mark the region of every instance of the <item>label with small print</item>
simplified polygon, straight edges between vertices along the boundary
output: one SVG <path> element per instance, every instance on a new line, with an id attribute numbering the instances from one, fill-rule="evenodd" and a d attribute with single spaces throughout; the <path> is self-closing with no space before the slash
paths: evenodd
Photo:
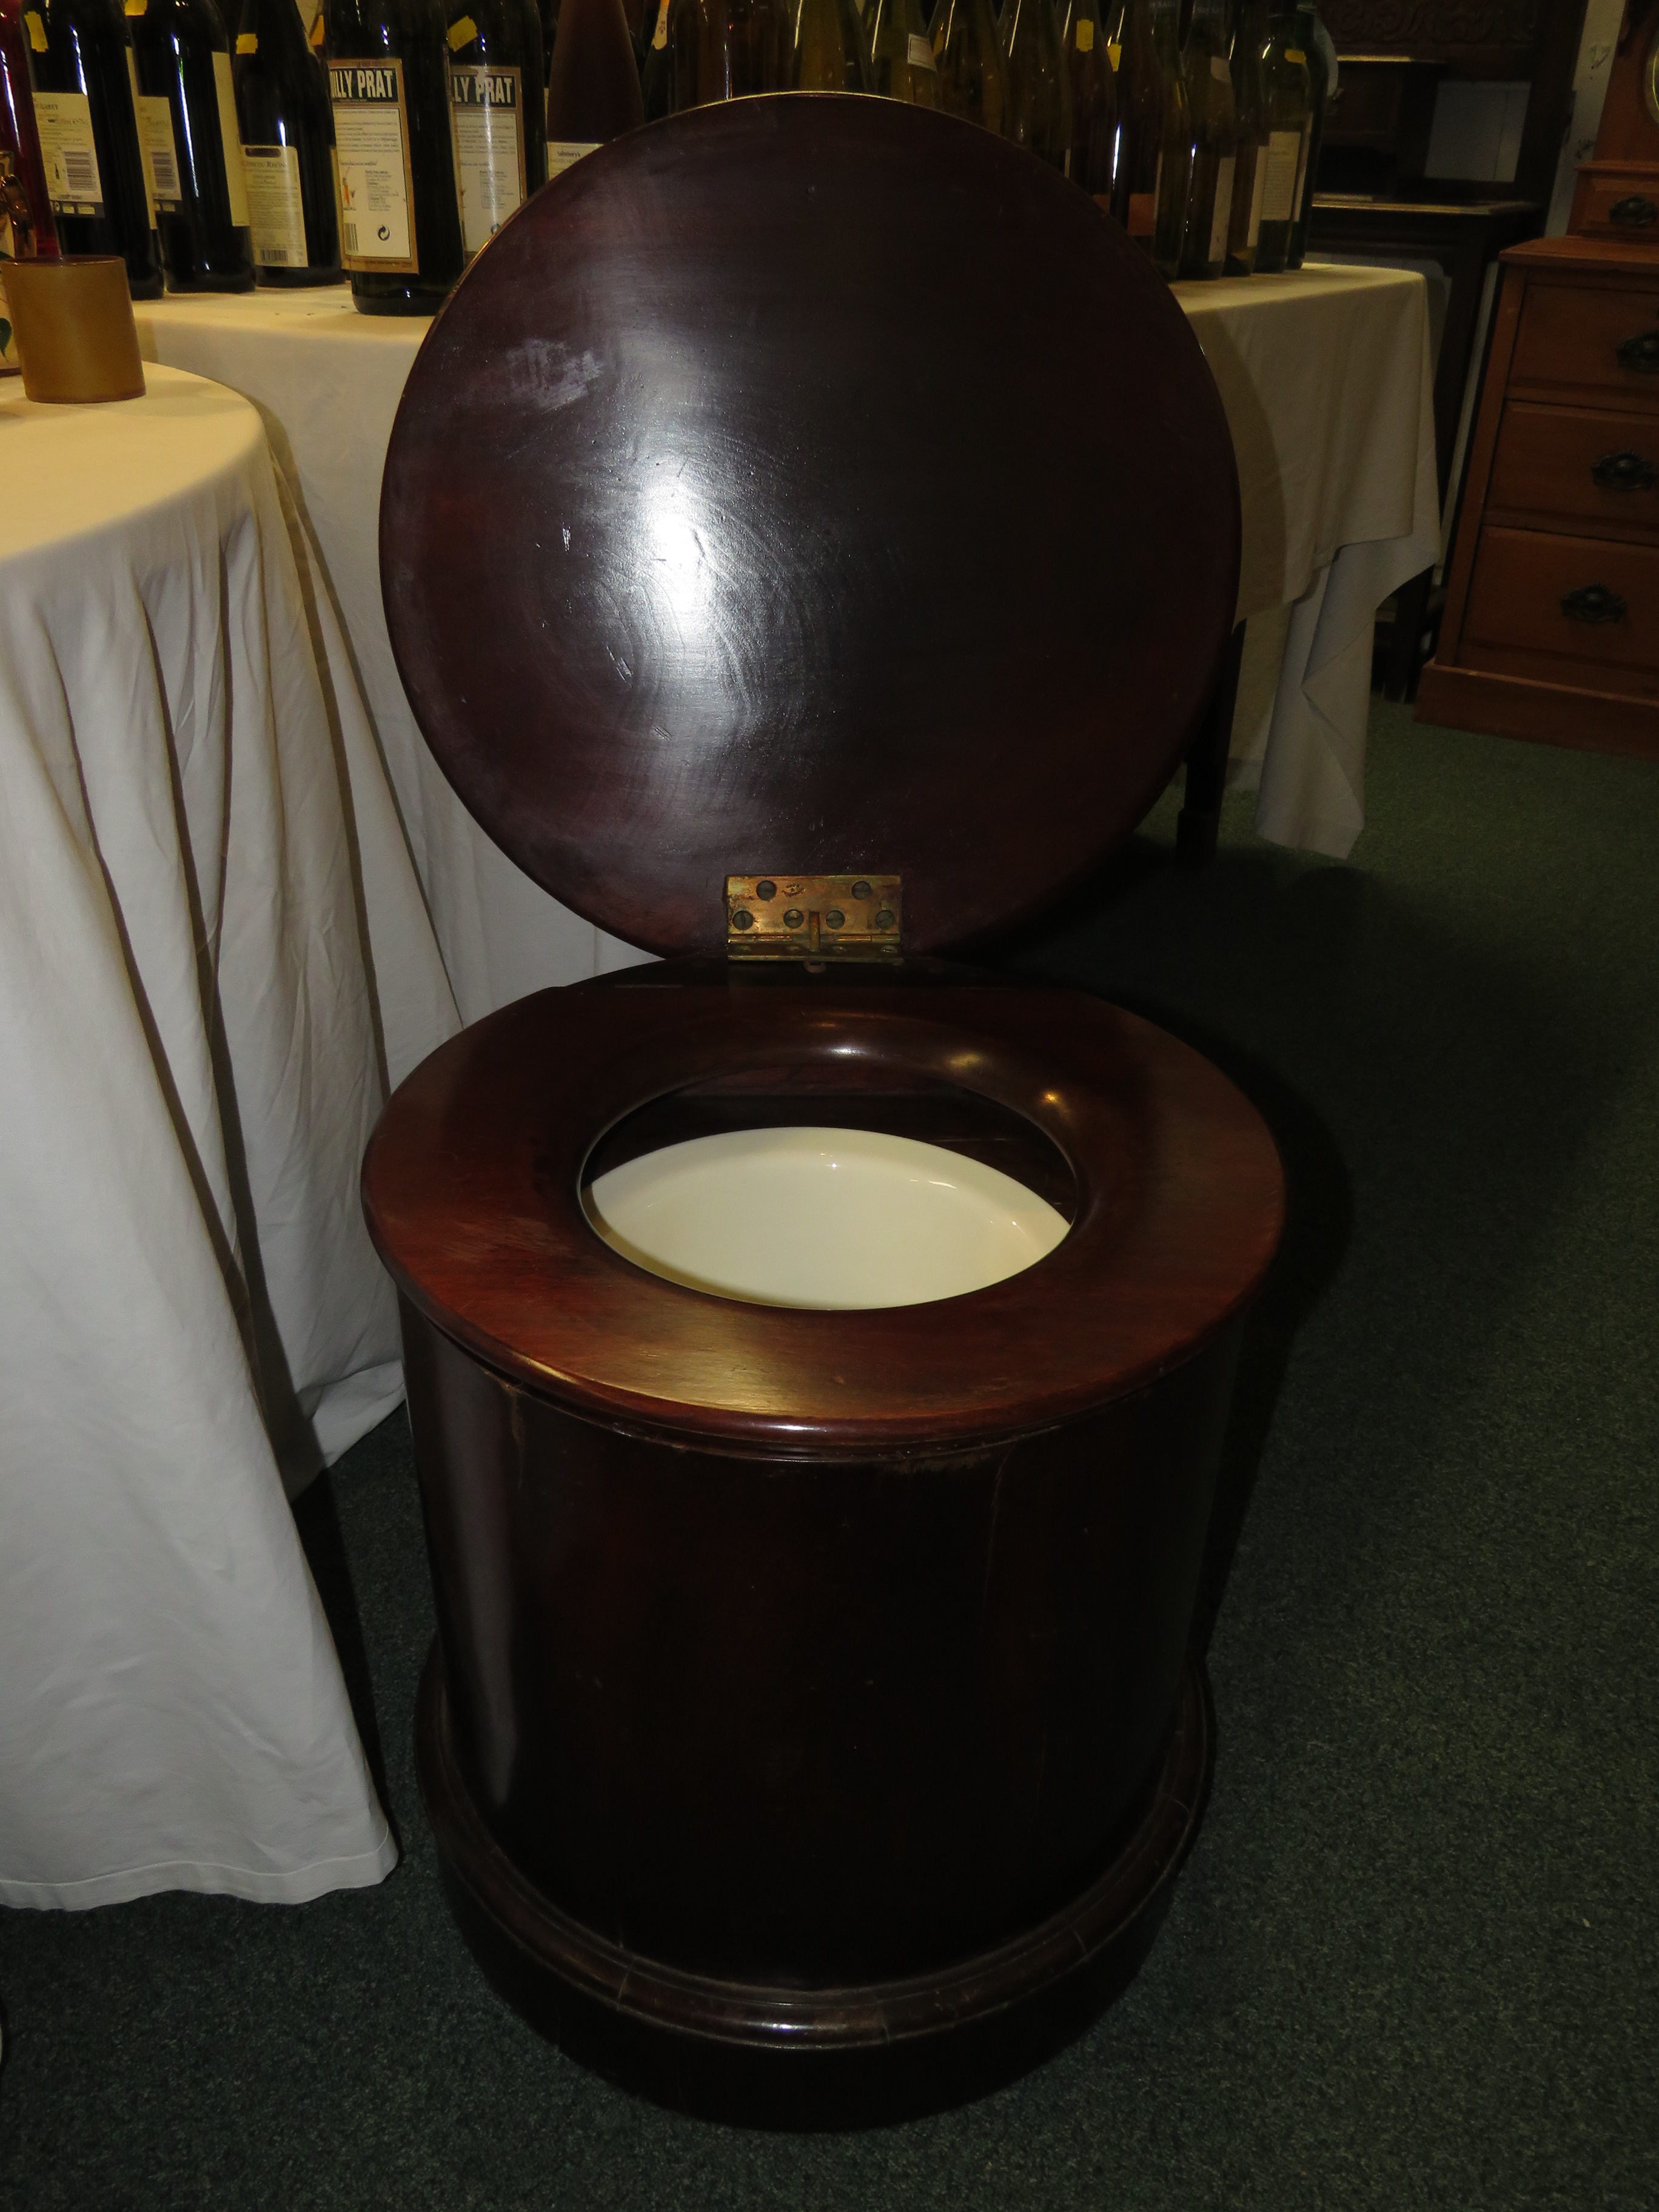
<path id="1" fill-rule="evenodd" d="M 665 48 L 667 42 L 670 0 L 660 0 L 652 44 L 653 50 L 659 52 Z"/>
<path id="2" fill-rule="evenodd" d="M 599 148 L 599 142 L 568 142 L 550 140 L 548 146 L 548 171 L 550 180 L 567 169 L 578 161 Z"/>
<path id="3" fill-rule="evenodd" d="M 1263 156 L 1259 156 L 1265 167 L 1264 191 L 1261 221 L 1270 223 L 1289 221 L 1292 214 L 1300 157 L 1301 133 L 1294 130 L 1272 131 Z"/>
<path id="4" fill-rule="evenodd" d="M 182 207 L 183 196 L 170 104 L 165 96 L 139 94 L 137 102 L 137 118 L 141 153 L 151 198 L 159 210 L 173 214 Z"/>
<path id="5" fill-rule="evenodd" d="M 333 62 L 329 68 L 342 221 L 342 261 L 347 270 L 413 273 L 419 270 L 402 60 L 390 58 L 374 63 Z"/>
<path id="6" fill-rule="evenodd" d="M 1213 81 L 1231 84 L 1231 75 L 1229 64 L 1225 58 L 1218 53 L 1210 56 L 1210 73 Z"/>
<path id="7" fill-rule="evenodd" d="M 222 143 L 232 224 L 238 228 L 250 227 L 250 212 L 242 161 L 230 56 L 228 52 L 216 52 L 212 58 L 216 91 Z"/>
<path id="8" fill-rule="evenodd" d="M 936 66 L 931 45 L 926 37 L 913 33 L 907 36 L 907 54 L 909 66 L 934 72 Z"/>
<path id="9" fill-rule="evenodd" d="M 296 269 L 308 265 L 297 149 L 283 144 L 245 145 L 242 150 L 256 266 L 276 269 Z"/>
<path id="10" fill-rule="evenodd" d="M 1247 248 L 1253 252 L 1257 244 L 1264 204 L 1268 170 L 1267 150 L 1265 146 L 1258 147 L 1254 174 L 1253 190 L 1247 237 Z"/>
<path id="11" fill-rule="evenodd" d="M 143 143 L 142 127 L 138 120 L 141 110 L 141 95 L 138 89 L 134 52 L 130 42 L 126 48 L 126 59 L 130 93 L 141 158 L 141 171 L 143 179 L 149 222 L 152 230 L 156 227 L 157 208 L 153 173 Z"/>
<path id="12" fill-rule="evenodd" d="M 1308 159 L 1311 141 L 1311 128 L 1306 128 L 1301 132 L 1297 168 L 1292 204 L 1293 210 L 1292 222 L 1299 222 L 1303 216 L 1308 173 Z"/>
<path id="13" fill-rule="evenodd" d="M 517 68 L 451 67 L 450 88 L 465 249 L 469 257 L 479 251 L 525 200 L 527 190 L 520 108 L 521 74 Z"/>
<path id="14" fill-rule="evenodd" d="M 1216 191 L 1207 255 L 1207 264 L 1213 265 L 1224 261 L 1236 169 L 1236 155 L 1227 155 L 1218 161 Z"/>
<path id="15" fill-rule="evenodd" d="M 104 194 L 92 131 L 89 100 L 84 94 L 35 92 L 33 106 L 50 202 L 54 213 L 68 216 L 100 216 L 104 211 Z"/>
<path id="16" fill-rule="evenodd" d="M 1094 45 L 1095 26 L 1093 19 L 1082 15 L 1077 20 L 1075 26 L 1075 50 L 1080 53 L 1091 52 Z"/>

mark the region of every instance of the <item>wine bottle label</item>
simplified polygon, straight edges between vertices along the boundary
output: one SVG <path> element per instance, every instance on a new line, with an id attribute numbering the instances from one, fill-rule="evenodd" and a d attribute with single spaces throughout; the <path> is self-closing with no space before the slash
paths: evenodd
<path id="1" fill-rule="evenodd" d="M 520 108 L 521 76 L 519 68 L 451 67 L 450 87 L 465 248 L 469 257 L 479 251 L 524 201 L 527 190 Z"/>
<path id="2" fill-rule="evenodd" d="M 1076 51 L 1081 54 L 1091 52 L 1094 45 L 1095 26 L 1093 20 L 1086 15 L 1079 17 L 1076 21 L 1074 40 Z"/>
<path id="3" fill-rule="evenodd" d="M 255 263 L 258 266 L 283 269 L 305 267 L 308 262 L 297 151 L 292 145 L 265 144 L 243 146 L 242 150 Z"/>
<path id="4" fill-rule="evenodd" d="M 598 149 L 599 142 L 574 142 L 550 140 L 548 145 L 548 172 L 550 179 L 566 170 L 577 161 Z"/>
<path id="5" fill-rule="evenodd" d="M 101 216 L 104 211 L 104 191 L 93 137 L 89 99 L 83 94 L 35 92 L 34 110 L 50 201 L 54 213 L 70 216 Z"/>
<path id="6" fill-rule="evenodd" d="M 907 37 L 907 57 L 909 66 L 934 72 L 936 66 L 931 44 L 926 37 L 912 33 Z"/>
<path id="7" fill-rule="evenodd" d="M 250 226 L 250 210 L 242 161 L 230 56 L 228 52 L 216 52 L 212 57 L 222 151 L 232 223 L 236 228 Z"/>
<path id="8" fill-rule="evenodd" d="M 1308 158 L 1311 143 L 1311 129 L 1310 125 L 1304 128 L 1300 136 L 1298 162 L 1292 202 L 1293 211 L 1291 220 L 1297 224 L 1303 220 L 1308 178 Z"/>
<path id="9" fill-rule="evenodd" d="M 1231 74 L 1228 62 L 1223 55 L 1214 54 L 1210 57 L 1209 67 L 1212 78 L 1216 82 L 1227 83 L 1231 87 Z"/>
<path id="10" fill-rule="evenodd" d="M 1236 155 L 1226 155 L 1218 161 L 1216 191 L 1206 259 L 1211 265 L 1224 261 L 1236 168 Z"/>
<path id="11" fill-rule="evenodd" d="M 1127 204 L 1126 230 L 1129 237 L 1151 236 L 1155 229 L 1157 193 L 1155 189 L 1150 191 L 1129 194 Z"/>
<path id="12" fill-rule="evenodd" d="M 126 48 L 126 64 L 136 134 L 138 140 L 149 222 L 152 230 L 156 227 L 158 212 L 153 170 L 144 143 L 141 118 L 142 97 L 138 88 L 134 51 L 129 42 Z"/>
<path id="13" fill-rule="evenodd" d="M 1263 210 L 1268 170 L 1267 148 L 1261 145 L 1257 149 L 1251 204 L 1247 235 L 1247 246 L 1253 252 L 1257 244 Z"/>
<path id="14" fill-rule="evenodd" d="M 170 103 L 164 96 L 138 94 L 137 104 L 137 117 L 142 161 L 146 171 L 149 191 L 158 210 L 173 214 L 182 207 L 183 197 Z"/>
<path id="15" fill-rule="evenodd" d="M 419 268 L 402 61 L 392 58 L 374 63 L 335 62 L 329 66 L 342 218 L 343 264 L 348 270 L 416 272 Z"/>
<path id="16" fill-rule="evenodd" d="M 1271 131 L 1265 155 L 1265 190 L 1261 220 L 1266 222 L 1281 222 L 1291 219 L 1300 161 L 1301 132 L 1292 130 Z"/>
<path id="17" fill-rule="evenodd" d="M 667 42 L 670 0 L 660 0 L 652 43 L 653 50 L 659 52 L 665 48 Z"/>
<path id="18" fill-rule="evenodd" d="M 312 50 L 320 55 L 325 51 L 326 28 L 325 11 L 319 6 L 312 20 L 307 40 Z"/>

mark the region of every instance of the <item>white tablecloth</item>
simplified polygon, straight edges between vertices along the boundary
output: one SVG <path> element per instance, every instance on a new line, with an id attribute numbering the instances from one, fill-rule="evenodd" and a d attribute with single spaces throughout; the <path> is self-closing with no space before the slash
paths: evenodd
<path id="1" fill-rule="evenodd" d="M 1313 268 L 1288 276 L 1176 288 L 1216 374 L 1238 453 L 1246 529 L 1240 617 L 1293 605 L 1277 690 L 1259 729 L 1241 716 L 1242 773 L 1261 775 L 1257 825 L 1267 836 L 1345 854 L 1362 823 L 1371 619 L 1381 599 L 1436 556 L 1438 526 L 1425 294 L 1421 278 L 1397 272 Z M 137 309 L 145 355 L 215 377 L 256 402 L 314 542 L 325 591 L 338 615 L 397 799 L 456 1000 L 469 1021 L 532 989 L 626 963 L 637 956 L 562 908 L 506 860 L 465 814 L 428 755 L 407 707 L 391 655 L 380 600 L 377 535 L 380 481 L 394 413 L 427 321 L 361 317 L 342 289 L 236 298 L 172 299 Z"/>
<path id="2" fill-rule="evenodd" d="M 258 413 L 231 392 L 153 368 L 146 398 L 93 409 L 30 405 L 14 382 L 0 404 L 0 1900 L 88 1905 L 179 1887 L 289 1901 L 380 1879 L 395 1861 L 286 1496 L 396 1404 L 402 1394 L 394 1300 L 361 1224 L 357 1169 L 387 1080 L 452 1030 L 456 1018 L 362 712 L 320 684 L 280 492 Z"/>

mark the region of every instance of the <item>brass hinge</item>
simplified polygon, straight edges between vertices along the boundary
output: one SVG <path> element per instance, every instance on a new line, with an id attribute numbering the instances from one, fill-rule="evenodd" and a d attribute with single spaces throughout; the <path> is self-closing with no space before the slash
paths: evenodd
<path id="1" fill-rule="evenodd" d="M 872 961 L 899 958 L 902 949 L 902 884 L 897 875 L 733 875 L 726 878 L 726 949 L 731 958 Z"/>

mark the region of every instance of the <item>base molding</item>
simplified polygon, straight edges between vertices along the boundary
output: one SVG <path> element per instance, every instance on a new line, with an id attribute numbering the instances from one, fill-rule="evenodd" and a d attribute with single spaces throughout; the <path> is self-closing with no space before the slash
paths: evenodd
<path id="1" fill-rule="evenodd" d="M 1419 722 L 1554 744 L 1569 749 L 1659 761 L 1659 704 L 1446 665 L 1437 660 L 1425 666 L 1419 678 L 1414 718 Z"/>

